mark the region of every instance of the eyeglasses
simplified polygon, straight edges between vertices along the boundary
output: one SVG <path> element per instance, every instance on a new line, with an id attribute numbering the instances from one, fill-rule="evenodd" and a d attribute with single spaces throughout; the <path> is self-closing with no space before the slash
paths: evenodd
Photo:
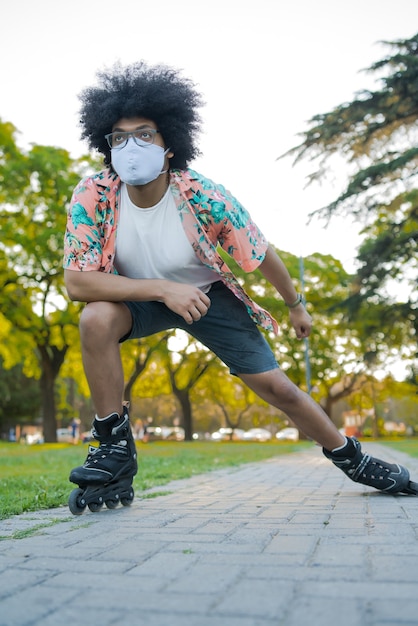
<path id="1" fill-rule="evenodd" d="M 125 147 L 130 137 L 132 137 L 137 145 L 152 144 L 154 141 L 155 135 L 161 131 L 149 128 L 144 128 L 133 131 L 125 131 L 113 132 L 105 135 L 108 144 L 111 149 L 121 149 Z"/>

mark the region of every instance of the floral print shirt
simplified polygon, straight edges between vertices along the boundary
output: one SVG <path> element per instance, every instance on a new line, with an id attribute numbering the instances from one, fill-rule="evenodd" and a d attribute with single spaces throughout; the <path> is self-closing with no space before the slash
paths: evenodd
<path id="1" fill-rule="evenodd" d="M 188 169 L 170 171 L 170 186 L 186 234 L 197 256 L 203 264 L 218 273 L 219 277 L 246 306 L 250 316 L 263 328 L 277 333 L 278 328 L 276 320 L 248 296 L 217 250 L 218 244 L 235 260 L 244 271 L 249 272 L 257 268 L 264 259 L 268 243 L 245 209 L 228 191 L 192 170 Z M 84 178 L 75 189 L 69 208 L 64 245 L 64 268 L 79 271 L 99 271 L 116 274 L 114 263 L 120 196 L 121 182 L 117 174 L 108 169 Z"/>

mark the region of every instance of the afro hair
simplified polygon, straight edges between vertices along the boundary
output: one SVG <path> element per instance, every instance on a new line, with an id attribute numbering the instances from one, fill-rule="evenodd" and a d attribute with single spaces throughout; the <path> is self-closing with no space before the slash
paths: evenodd
<path id="1" fill-rule="evenodd" d="M 175 154 L 170 160 L 170 167 L 174 169 L 185 169 L 190 161 L 200 154 L 196 144 L 197 136 L 200 130 L 201 120 L 197 110 L 203 103 L 200 94 L 196 91 L 195 86 L 189 79 L 181 77 L 178 71 L 163 65 L 150 66 L 143 61 L 123 67 L 118 63 L 108 70 L 97 72 L 98 85 L 87 88 L 81 92 L 79 98 L 82 104 L 80 112 L 81 138 L 87 140 L 89 147 L 103 153 L 105 165 L 110 166 L 110 149 L 105 138 L 106 134 L 110 133 L 114 124 L 121 118 L 144 117 L 155 122 L 164 139 L 166 145 Z"/>

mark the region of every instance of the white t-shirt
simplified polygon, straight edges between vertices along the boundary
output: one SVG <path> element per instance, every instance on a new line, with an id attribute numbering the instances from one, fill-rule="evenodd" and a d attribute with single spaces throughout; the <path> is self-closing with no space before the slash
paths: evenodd
<path id="1" fill-rule="evenodd" d="M 129 197 L 126 185 L 122 184 L 121 189 L 120 212 L 116 241 L 115 267 L 119 274 L 132 278 L 151 279 L 165 279 L 193 285 L 206 292 L 212 283 L 218 281 L 219 277 L 216 273 L 202 264 L 195 254 L 182 226 L 180 217 L 172 194 L 169 187 L 161 200 L 155 205 L 149 208 L 140 208 L 133 204 Z"/>

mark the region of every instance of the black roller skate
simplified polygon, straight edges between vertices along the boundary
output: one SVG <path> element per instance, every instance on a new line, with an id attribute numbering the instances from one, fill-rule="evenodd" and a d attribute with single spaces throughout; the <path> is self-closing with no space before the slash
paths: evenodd
<path id="1" fill-rule="evenodd" d="M 129 422 L 128 409 L 124 407 L 122 416 L 116 413 L 111 415 L 105 420 L 98 421 L 96 418 L 93 423 L 92 434 L 100 443 L 98 447 L 90 446 L 85 463 L 71 471 L 69 480 L 80 487 L 71 492 L 69 499 L 69 509 L 75 515 L 81 515 L 87 506 L 93 512 L 99 511 L 104 503 L 108 509 L 114 508 L 120 503 L 125 506 L 132 504 L 134 493 L 132 486 L 133 478 L 137 472 L 137 453 Z"/>
<path id="2" fill-rule="evenodd" d="M 352 480 L 375 488 L 390 494 L 402 493 L 414 495 L 418 495 L 418 483 L 411 481 L 409 471 L 401 465 L 388 463 L 362 452 L 360 442 L 353 437 L 347 439 L 347 444 L 341 449 L 337 451 L 331 452 L 323 448 L 323 453 Z"/>

